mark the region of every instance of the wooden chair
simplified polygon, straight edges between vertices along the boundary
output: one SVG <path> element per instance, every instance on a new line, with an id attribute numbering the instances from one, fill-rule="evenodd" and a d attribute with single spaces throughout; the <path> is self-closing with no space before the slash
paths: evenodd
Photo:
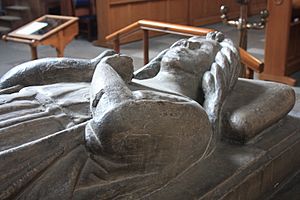
<path id="1" fill-rule="evenodd" d="M 95 5 L 95 1 L 93 0 L 71 0 L 73 11 L 73 16 L 79 17 L 79 33 L 82 34 L 86 34 L 89 41 L 93 40 L 93 36 L 96 36 L 96 32 L 97 28 L 95 27 L 97 26 L 96 24 Z"/>

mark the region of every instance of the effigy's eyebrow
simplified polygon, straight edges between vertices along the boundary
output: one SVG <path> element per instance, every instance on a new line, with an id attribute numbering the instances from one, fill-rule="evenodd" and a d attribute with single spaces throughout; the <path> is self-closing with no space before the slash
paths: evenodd
<path id="1" fill-rule="evenodd" d="M 201 45 L 201 43 L 197 41 L 188 41 L 187 44 L 188 48 L 192 50 L 200 49 Z"/>
<path id="2" fill-rule="evenodd" d="M 186 39 L 182 39 L 178 41 L 173 44 L 170 48 L 173 48 L 179 46 L 186 45 L 188 40 Z"/>

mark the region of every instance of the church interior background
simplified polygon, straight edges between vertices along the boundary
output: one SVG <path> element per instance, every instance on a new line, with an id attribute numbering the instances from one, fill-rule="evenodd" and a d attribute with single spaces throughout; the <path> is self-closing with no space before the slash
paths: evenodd
<path id="1" fill-rule="evenodd" d="M 38 58 L 57 57 L 59 51 L 55 48 L 56 43 L 49 45 L 43 45 L 43 42 L 17 38 L 11 33 L 15 33 L 27 24 L 45 15 L 68 16 L 78 17 L 77 26 L 75 36 L 67 41 L 63 53 L 63 57 L 72 58 L 93 59 L 102 53 L 115 47 L 112 41 L 107 41 L 106 37 L 125 27 L 136 23 L 140 20 L 150 20 L 172 24 L 217 30 L 233 41 L 236 46 L 241 46 L 240 40 L 242 36 L 246 42 L 246 51 L 256 58 L 262 65 L 261 71 L 255 72 L 253 79 L 258 80 L 279 82 L 291 86 L 296 93 L 296 107 L 299 108 L 300 80 L 300 0 L 224 0 L 220 1 L 200 0 L 87 0 L 0 0 L 0 39 L 0 76 L 2 76 L 15 66 L 32 60 L 32 45 L 41 44 L 35 47 Z M 277 200 L 282 199 L 300 199 L 300 192 L 299 158 L 295 158 L 297 164 L 292 175 L 275 185 L 276 190 L 269 197 L 263 196 L 267 199 Z M 133 58 L 134 71 L 144 67 L 143 40 L 143 32 L 133 32 L 120 41 L 120 52 Z M 149 60 L 155 58 L 159 53 L 168 48 L 175 42 L 188 36 L 169 33 L 159 34 L 152 32 L 149 39 Z M 224 14 L 220 9 L 222 5 L 226 5 L 226 17 L 224 21 Z M 232 195 L 232 199 L 256 199 L 242 196 L 237 197 Z M 242 29 L 245 25 L 247 37 L 243 36 Z M 227 20 L 232 20 L 230 25 L 224 22 Z M 248 193 L 240 190 L 239 195 Z M 281 166 L 288 167 L 288 163 Z M 235 19 L 237 24 L 232 25 Z M 215 199 L 211 197 L 206 199 Z"/>

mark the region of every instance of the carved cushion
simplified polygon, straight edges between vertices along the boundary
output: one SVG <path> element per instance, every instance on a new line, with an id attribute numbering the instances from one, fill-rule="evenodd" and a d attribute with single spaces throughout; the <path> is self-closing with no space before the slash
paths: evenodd
<path id="1" fill-rule="evenodd" d="M 245 79 L 239 79 L 234 90 L 227 100 L 227 101 L 224 107 L 223 124 L 223 135 L 230 138 L 238 141 L 245 142 L 252 138 L 282 118 L 293 108 L 295 101 L 295 91 L 290 87 L 282 84 L 262 81 L 253 81 Z"/>

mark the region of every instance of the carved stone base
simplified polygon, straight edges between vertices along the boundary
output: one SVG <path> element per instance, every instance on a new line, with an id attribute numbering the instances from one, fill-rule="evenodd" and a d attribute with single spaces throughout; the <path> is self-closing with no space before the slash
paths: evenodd
<path id="1" fill-rule="evenodd" d="M 134 192 L 124 194 L 124 198 L 119 199 L 127 199 L 135 192 L 142 199 L 170 199 L 174 200 L 191 199 L 221 199 L 225 200 L 250 199 L 263 199 L 281 188 L 285 184 L 286 180 L 300 169 L 300 102 L 298 97 L 295 107 L 287 116 L 277 123 L 243 145 L 231 144 L 226 141 L 221 141 L 217 148 L 211 156 L 192 165 L 166 183 L 161 183 L 159 188 L 153 184 L 165 179 L 159 174 L 146 174 L 133 176 L 129 173 L 127 178 L 117 170 L 111 173 L 118 181 L 105 182 L 107 178 L 105 173 L 100 174 L 103 181 L 90 176 L 99 171 L 98 165 L 94 165 L 101 159 L 88 153 L 84 146 L 84 129 L 86 122 L 80 124 L 39 139 L 35 137 L 44 136 L 45 132 L 31 136 L 36 139 L 33 145 L 22 139 L 16 141 L 17 135 L 11 135 L 2 146 L 0 157 L 1 180 L 3 184 L 0 185 L 0 199 L 9 199 L 14 196 L 20 199 L 65 199 L 71 197 L 75 199 L 100 199 L 113 196 L 121 189 Z M 72 123 L 62 114 L 52 120 L 51 111 L 46 121 L 68 124 Z M 29 129 L 25 126 L 20 129 L 24 134 L 35 133 L 34 129 L 41 130 L 37 127 Z M 85 94 L 86 88 L 79 84 L 76 95 Z M 72 113 L 72 107 L 59 103 L 64 107 L 63 112 Z M 10 146 L 10 141 L 22 145 L 14 147 Z M 63 95 L 65 100 L 73 99 L 70 95 Z M 47 110 L 54 108 L 50 102 Z M 80 102 L 84 102 L 84 95 L 81 95 Z M 51 96 L 50 88 L 46 86 L 49 95 Z M 57 102 L 62 102 L 61 96 Z M 139 174 L 135 170 L 132 174 Z M 14 132 L 20 135 L 22 132 Z M 40 100 L 43 95 L 39 94 Z M 84 118 L 89 118 L 88 114 Z"/>
<path id="2" fill-rule="evenodd" d="M 275 191 L 280 189 L 288 178 L 296 173 L 300 166 L 300 116 L 295 109 L 289 115 L 274 126 L 265 131 L 262 135 L 254 139 L 245 145 L 233 145 L 224 143 L 218 147 L 212 156 L 204 162 L 200 162 L 190 168 L 159 190 L 149 195 L 149 199 L 195 199 L 195 196 L 202 200 L 220 199 L 225 200 L 250 199 L 264 199 Z"/>

